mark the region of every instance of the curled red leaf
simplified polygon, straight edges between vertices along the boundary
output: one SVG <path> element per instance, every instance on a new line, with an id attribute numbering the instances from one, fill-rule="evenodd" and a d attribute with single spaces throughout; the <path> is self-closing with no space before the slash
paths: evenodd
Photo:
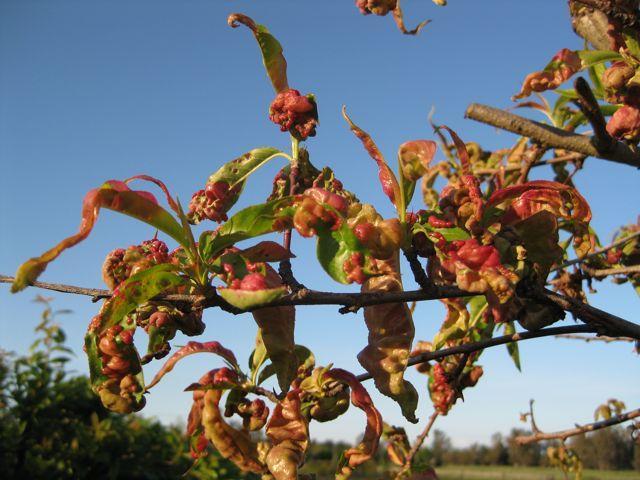
<path id="1" fill-rule="evenodd" d="M 297 372 L 297 360 L 295 354 L 294 332 L 295 328 L 295 306 L 283 306 L 281 307 L 269 307 L 257 309 L 252 312 L 255 321 L 261 331 L 261 335 L 268 355 L 275 369 L 279 385 L 283 391 L 287 391 Z M 267 273 L 264 284 L 271 289 L 282 287 L 283 283 L 279 275 L 271 266 L 266 265 Z"/>
<path id="2" fill-rule="evenodd" d="M 397 208 L 400 200 L 400 187 L 395 175 L 386 162 L 382 154 L 369 134 L 357 126 L 346 113 L 346 107 L 343 105 L 342 112 L 343 116 L 348 123 L 353 133 L 358 137 L 369 154 L 374 160 L 378 166 L 378 176 L 384 193 L 391 201 L 393 205 Z"/>
<path id="3" fill-rule="evenodd" d="M 524 81 L 520 92 L 513 97 L 514 100 L 529 96 L 533 92 L 541 92 L 558 88 L 563 83 L 576 73 L 582 68 L 582 63 L 577 52 L 564 48 L 552 58 L 550 63 L 546 66 L 544 70 L 532 73 L 527 76 Z"/>
<path id="4" fill-rule="evenodd" d="M 403 414 L 409 421 L 416 423 L 415 411 L 417 407 L 418 395 L 412 384 L 403 378 L 407 365 L 415 332 L 411 312 L 405 302 L 396 304 L 384 304 L 365 307 L 364 312 L 365 321 L 368 329 L 368 344 L 358 355 L 358 361 L 373 377 L 377 389 L 383 394 L 392 398 L 400 404 Z M 398 257 L 377 262 L 382 274 L 368 279 L 363 284 L 361 291 L 365 293 L 385 293 L 402 291 Z"/>
<path id="5" fill-rule="evenodd" d="M 259 456 L 257 446 L 246 431 L 237 430 L 225 422 L 224 418 L 219 409 L 219 404 L 222 394 L 221 390 L 211 389 L 204 393 L 202 412 L 202 423 L 206 438 L 211 441 L 222 457 L 230 460 L 242 470 L 257 473 L 265 473 L 266 469 Z"/>
<path id="6" fill-rule="evenodd" d="M 100 187 L 88 192 L 83 200 L 81 224 L 77 233 L 63 240 L 57 245 L 38 257 L 32 258 L 20 266 L 12 286 L 12 292 L 20 291 L 37 279 L 51 261 L 55 260 L 63 251 L 74 246 L 87 238 L 94 226 L 101 208 L 106 208 L 132 216 L 152 225 L 168 234 L 180 243 L 187 244 L 182 228 L 168 212 L 160 207 L 156 199 L 151 193 L 144 191 L 133 191 L 123 181 L 111 180 L 106 182 Z"/>
<path id="7" fill-rule="evenodd" d="M 399 148 L 398 153 L 403 176 L 410 182 L 415 182 L 427 173 L 429 166 L 435 155 L 437 149 L 437 145 L 434 141 L 428 140 L 415 140 L 403 143 Z"/>
<path id="8" fill-rule="evenodd" d="M 569 220 L 574 220 L 587 223 L 591 220 L 591 211 L 587 202 L 577 190 L 570 186 L 556 182 L 543 180 L 537 180 L 518 185 L 515 185 L 498 190 L 487 201 L 486 207 L 487 211 L 492 207 L 498 207 L 505 210 L 499 221 L 507 224 L 511 224 L 529 217 L 543 210 L 548 211 L 559 217 Z"/>
<path id="9" fill-rule="evenodd" d="M 383 424 L 381 415 L 375 407 L 367 391 L 352 373 L 342 369 L 336 368 L 329 370 L 325 375 L 336 380 L 348 384 L 351 390 L 351 401 L 353 405 L 365 412 L 367 419 L 367 423 L 364 435 L 362 440 L 358 446 L 347 450 L 344 453 L 345 464 L 340 466 L 336 476 L 338 478 L 347 478 L 354 469 L 374 456 L 378 448 L 379 440 L 383 430 Z"/>
<path id="10" fill-rule="evenodd" d="M 221 357 L 235 367 L 238 363 L 233 352 L 225 348 L 218 341 L 205 342 L 203 343 L 194 341 L 190 341 L 184 346 L 175 352 L 165 363 L 155 376 L 151 382 L 146 388 L 149 389 L 156 385 L 161 380 L 163 376 L 172 371 L 178 361 L 187 356 L 197 353 L 213 353 Z"/>
<path id="11" fill-rule="evenodd" d="M 284 400 L 277 404 L 266 428 L 266 434 L 272 445 L 266 457 L 266 463 L 271 474 L 278 480 L 296 480 L 298 476 L 298 469 L 302 465 L 309 442 L 309 433 L 308 422 L 301 412 L 300 390 L 293 390 L 288 392 Z"/>

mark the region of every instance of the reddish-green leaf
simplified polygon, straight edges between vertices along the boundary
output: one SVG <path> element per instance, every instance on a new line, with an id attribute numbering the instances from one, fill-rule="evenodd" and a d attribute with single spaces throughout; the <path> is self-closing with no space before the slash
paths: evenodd
<path id="1" fill-rule="evenodd" d="M 205 232 L 200 236 L 199 247 L 203 260 L 209 261 L 225 248 L 231 246 L 240 241 L 280 230 L 282 226 L 278 221 L 284 214 L 283 209 L 291 205 L 292 197 L 286 197 L 277 200 L 248 207 L 235 214 L 215 232 Z"/>
<path id="2" fill-rule="evenodd" d="M 287 292 L 287 288 L 283 286 L 281 287 L 258 290 L 246 290 L 227 288 L 218 288 L 217 290 L 220 296 L 229 303 L 237 308 L 246 310 L 272 302 L 284 296 Z"/>
<path id="3" fill-rule="evenodd" d="M 232 351 L 225 348 L 217 341 L 205 342 L 204 343 L 191 341 L 174 353 L 165 363 L 147 387 L 147 390 L 153 387 L 161 380 L 163 376 L 172 371 L 178 361 L 187 356 L 197 353 L 212 353 L 221 357 L 238 371 L 238 366 L 236 358 Z"/>
<path id="4" fill-rule="evenodd" d="M 12 288 L 12 292 L 18 292 L 34 282 L 45 269 L 50 262 L 54 260 L 66 249 L 72 247 L 87 238 L 93 228 L 101 208 L 107 208 L 134 217 L 147 223 L 170 236 L 188 249 L 189 242 L 182 227 L 165 209 L 159 206 L 154 196 L 148 192 L 142 191 L 132 191 L 124 182 L 112 180 L 91 191 L 84 198 L 82 209 L 82 219 L 78 233 L 65 239 L 57 245 L 40 256 L 30 259 L 19 267 Z"/>
<path id="5" fill-rule="evenodd" d="M 228 23 L 232 28 L 236 28 L 241 24 L 245 25 L 252 31 L 261 50 L 264 66 L 276 92 L 280 92 L 289 88 L 287 77 L 287 62 L 283 55 L 283 51 L 282 47 L 278 41 L 269 31 L 265 26 L 256 23 L 248 16 L 238 13 L 233 13 L 228 18 Z"/>
<path id="6" fill-rule="evenodd" d="M 383 428 L 382 418 L 380 414 L 373 404 L 371 398 L 366 390 L 352 373 L 341 369 L 336 368 L 329 370 L 326 374 L 327 376 L 341 382 L 348 384 L 351 389 L 351 403 L 365 412 L 367 419 L 367 423 L 364 435 L 359 445 L 344 452 L 343 456 L 344 462 L 339 468 L 337 475 L 346 475 L 339 478 L 348 478 L 348 475 L 359 465 L 367 461 L 375 455 Z"/>
<path id="7" fill-rule="evenodd" d="M 343 116 L 348 123 L 353 133 L 358 137 L 369 154 L 374 160 L 378 166 L 378 175 L 383 191 L 397 209 L 399 209 L 399 203 L 401 199 L 400 188 L 397 178 L 386 162 L 382 154 L 369 134 L 357 126 L 346 113 L 346 107 L 343 106 L 342 112 Z"/>
<path id="8" fill-rule="evenodd" d="M 186 284 L 187 280 L 176 273 L 177 267 L 171 264 L 159 264 L 135 274 L 126 280 L 115 289 L 111 298 L 106 301 L 100 312 L 101 320 L 100 327 L 94 330 L 101 332 L 108 328 L 121 322 L 123 318 L 144 303 L 156 296 L 174 287 Z"/>
<path id="9" fill-rule="evenodd" d="M 253 263 L 258 262 L 276 262 L 296 257 L 291 252 L 278 243 L 273 241 L 262 241 L 255 245 L 246 249 L 242 250 L 241 255 L 248 261 Z"/>

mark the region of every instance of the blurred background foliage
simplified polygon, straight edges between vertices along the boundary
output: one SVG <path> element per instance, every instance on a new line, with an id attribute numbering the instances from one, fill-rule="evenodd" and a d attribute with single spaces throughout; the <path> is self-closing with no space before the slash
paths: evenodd
<path id="1" fill-rule="evenodd" d="M 64 369 L 72 351 L 65 345 L 66 333 L 55 323 L 55 317 L 68 312 L 62 310 L 54 311 L 46 298 L 38 297 L 44 308 L 41 321 L 36 328 L 37 338 L 26 355 L 20 356 L 0 350 L 0 471 L 4 480 L 23 479 L 148 479 L 155 480 L 180 478 L 195 479 L 232 479 L 251 478 L 244 475 L 231 463 L 222 458 L 214 451 L 193 466 L 183 426 L 175 425 L 167 426 L 154 419 L 147 419 L 137 415 L 123 416 L 106 411 L 91 390 L 86 376 L 73 376 Z"/>

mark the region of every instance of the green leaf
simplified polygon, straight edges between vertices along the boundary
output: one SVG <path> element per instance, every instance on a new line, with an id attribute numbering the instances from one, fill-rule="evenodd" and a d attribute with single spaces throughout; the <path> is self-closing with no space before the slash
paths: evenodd
<path id="1" fill-rule="evenodd" d="M 256 377 L 258 372 L 268 357 L 266 348 L 264 342 L 262 338 L 262 333 L 259 328 L 256 336 L 255 347 L 250 356 L 248 363 L 251 374 L 252 382 L 256 383 Z"/>
<path id="2" fill-rule="evenodd" d="M 298 370 L 307 370 L 312 369 L 315 365 L 315 357 L 311 351 L 307 347 L 300 345 L 295 345 L 295 349 L 294 351 L 297 361 L 298 366 L 297 367 Z M 270 362 L 260 373 L 256 384 L 260 385 L 269 378 L 276 374 L 275 366 Z"/>
<path id="3" fill-rule="evenodd" d="M 323 229 L 318 229 L 317 256 L 319 262 L 325 271 L 335 280 L 340 283 L 347 284 L 351 283 L 344 269 L 345 262 L 350 259 L 354 253 L 364 253 L 365 249 L 361 245 L 354 233 L 348 226 L 346 222 L 342 222 L 339 228 L 335 230 Z"/>
<path id="4" fill-rule="evenodd" d="M 205 232 L 200 236 L 199 247 L 202 258 L 206 261 L 210 261 L 222 250 L 240 241 L 270 233 L 279 229 L 276 221 L 286 213 L 281 210 L 291 205 L 292 197 L 287 197 L 262 204 L 251 206 L 240 211 L 233 216 L 215 232 Z"/>
<path id="5" fill-rule="evenodd" d="M 145 302 L 171 288 L 186 284 L 187 280 L 176 273 L 177 267 L 171 264 L 160 264 L 137 273 L 126 280 L 115 290 L 112 297 L 106 301 L 100 313 L 101 319 L 99 332 L 119 323 L 123 318 Z"/>
<path id="6" fill-rule="evenodd" d="M 575 89 L 556 89 L 552 91 L 562 97 L 569 99 L 578 99 L 579 97 Z"/>
<path id="7" fill-rule="evenodd" d="M 240 22 L 251 29 L 260 47 L 264 66 L 276 92 L 280 92 L 288 89 L 287 70 L 287 62 L 283 55 L 283 50 L 281 45 L 265 26 L 256 23 L 248 16 L 236 13 L 228 16 L 228 23 L 233 28 L 237 28 Z"/>
<path id="8" fill-rule="evenodd" d="M 465 240 L 470 238 L 469 233 L 463 229 L 459 227 L 441 228 L 437 228 L 432 226 L 428 223 L 415 223 L 412 229 L 414 234 L 420 232 L 425 233 L 427 236 L 431 233 L 435 232 L 440 234 L 449 242 L 457 240 Z"/>
<path id="9" fill-rule="evenodd" d="M 107 182 L 100 187 L 87 193 L 83 201 L 82 212 L 82 220 L 78 233 L 63 240 L 57 245 L 40 256 L 31 259 L 21 265 L 18 270 L 11 291 L 14 293 L 24 289 L 35 281 L 46 268 L 49 263 L 54 260 L 65 250 L 79 243 L 88 237 L 94 226 L 101 208 L 105 208 L 134 217 L 167 234 L 187 249 L 189 248 L 188 238 L 183 228 L 170 213 L 158 205 L 153 195 L 147 192 L 133 191 L 123 182 L 112 180 Z"/>
<path id="10" fill-rule="evenodd" d="M 218 288 L 217 290 L 220 296 L 226 301 L 237 308 L 245 310 L 257 307 L 272 302 L 281 298 L 287 293 L 287 288 L 283 286 L 281 287 L 259 290 L 245 290 L 226 288 Z"/>
<path id="11" fill-rule="evenodd" d="M 506 347 L 511 358 L 516 368 L 521 372 L 521 365 L 520 360 L 518 342 L 511 342 L 506 344 Z M 504 328 L 504 335 L 514 335 L 516 332 L 515 327 L 513 322 L 506 322 Z"/>
<path id="12" fill-rule="evenodd" d="M 168 289 L 186 283 L 186 279 L 176 274 L 177 267 L 171 264 L 159 264 L 132 276 L 122 283 L 114 292 L 112 297 L 105 302 L 98 317 L 96 317 L 97 324 L 92 324 L 85 337 L 85 348 L 89 361 L 90 376 L 92 387 L 96 391 L 107 378 L 102 373 L 102 356 L 98 348 L 98 341 L 101 333 L 108 328 L 120 323 L 125 329 L 135 328 L 135 322 L 132 326 L 125 317 L 139 306 Z M 129 360 L 132 365 L 141 363 L 134 346 Z M 141 367 L 135 374 L 138 384 L 144 387 L 144 380 Z M 144 403 L 142 392 L 134 395 L 138 401 L 140 408 Z"/>
<path id="13" fill-rule="evenodd" d="M 209 178 L 207 183 L 226 182 L 232 188 L 239 184 L 244 184 L 247 178 L 259 168 L 272 159 L 281 156 L 287 156 L 281 151 L 272 147 L 260 147 L 252 150 L 233 160 L 226 163 L 213 174 Z"/>
<path id="14" fill-rule="evenodd" d="M 618 53 L 613 51 L 599 50 L 582 50 L 577 52 L 582 62 L 583 67 L 589 67 L 600 63 L 617 60 L 621 60 L 622 56 Z"/>
<path id="15" fill-rule="evenodd" d="M 630 53 L 638 59 L 640 59 L 640 45 L 634 35 L 630 35 L 623 32 L 623 36 L 627 47 Z"/>
<path id="16" fill-rule="evenodd" d="M 588 73 L 592 84 L 592 89 L 595 97 L 602 100 L 605 94 L 605 90 L 601 80 L 606 69 L 606 64 L 598 64 L 593 66 L 588 69 Z"/>

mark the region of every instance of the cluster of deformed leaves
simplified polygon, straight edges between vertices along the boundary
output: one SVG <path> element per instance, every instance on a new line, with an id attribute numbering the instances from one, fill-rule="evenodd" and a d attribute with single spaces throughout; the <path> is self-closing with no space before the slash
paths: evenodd
<path id="1" fill-rule="evenodd" d="M 608 399 L 607 402 L 599 406 L 594 413 L 594 418 L 597 422 L 600 419 L 604 420 L 608 420 L 613 416 L 617 416 L 623 413 L 626 407 L 625 403 L 619 400 L 615 399 Z"/>
<path id="2" fill-rule="evenodd" d="M 272 412 L 260 398 L 248 399 L 274 371 L 270 364 L 263 367 L 265 356 L 262 345 L 259 340 L 249 362 L 250 371 L 246 373 L 240 368 L 233 353 L 223 347 L 217 342 L 191 342 L 176 352 L 160 370 L 148 388 L 154 387 L 184 356 L 196 353 L 213 353 L 224 359 L 228 366 L 209 371 L 186 390 L 193 391 L 193 403 L 188 420 L 188 433 L 192 439 L 192 454 L 196 459 L 206 454 L 206 445 L 210 441 L 223 457 L 230 459 L 241 469 L 279 480 L 297 479 L 299 468 L 303 465 L 309 441 L 309 425 L 311 420 L 328 421 L 336 418 L 349 408 L 349 391 L 352 404 L 364 411 L 367 417 L 367 424 L 362 442 L 356 447 L 345 451 L 335 478 L 347 478 L 352 470 L 375 454 L 382 431 L 382 421 L 367 392 L 350 372 L 329 367 L 314 368 L 315 364 L 312 354 L 303 347 L 296 347 L 297 371 L 289 390 L 276 399 Z M 242 428 L 236 428 L 227 419 L 237 415 L 242 419 Z M 251 433 L 264 429 L 266 440 L 256 440 Z M 226 393 L 224 409 L 220 403 Z"/>
<path id="3" fill-rule="evenodd" d="M 343 112 L 348 125 L 375 162 L 382 190 L 398 212 L 396 218 L 383 218 L 372 205 L 362 203 L 335 178 L 331 168 L 316 169 L 300 142 L 315 134 L 318 114 L 315 99 L 290 88 L 282 47 L 266 28 L 240 13 L 229 16 L 230 26 L 247 25 L 257 40 L 268 76 L 277 94 L 269 112 L 271 119 L 292 136 L 292 154 L 268 147 L 254 149 L 220 167 L 192 197 L 187 214 L 161 181 L 142 175 L 123 182 L 112 180 L 86 194 L 79 233 L 20 267 L 13 288 L 18 291 L 34 281 L 61 252 L 87 238 L 102 207 L 137 218 L 178 243 L 173 252 L 158 238 L 108 254 L 102 274 L 112 293 L 89 326 L 85 341 L 93 388 L 107 408 L 122 413 L 142 409 L 146 393 L 186 355 L 211 352 L 225 360 L 226 366 L 209 371 L 187 389 L 194 394 L 188 424 L 194 459 L 204 455 L 208 442 L 242 469 L 280 480 L 297 479 L 309 441 L 309 423 L 335 420 L 352 404 L 364 411 L 367 421 L 362 442 L 343 453 L 335 478 L 348 478 L 356 467 L 374 456 L 384 426 L 367 392 L 353 374 L 330 366 L 317 368 L 311 351 L 295 343 L 295 306 L 268 306 L 293 290 L 269 263 L 289 261 L 293 256 L 289 242 L 255 241 L 250 246 L 237 244 L 279 231 L 316 239 L 318 262 L 331 278 L 342 284 L 360 283 L 362 292 L 382 295 L 403 292 L 399 252 L 416 253 L 427 260 L 425 272 L 432 284 L 460 288 L 466 295 L 443 301 L 448 314 L 431 344 L 420 342 L 413 351 L 414 328 L 411 310 L 404 302 L 365 306 L 363 311 L 369 339 L 357 359 L 373 379 L 377 390 L 396 401 L 409 422 L 417 422 L 418 390 L 403 377 L 411 354 L 489 339 L 498 325 L 507 333 L 515 333 L 514 320 L 531 330 L 558 320 L 558 313 L 529 299 L 522 291 L 543 287 L 552 268 L 563 260 L 567 249 L 560 243 L 559 230 L 569 231 L 577 254 L 589 253 L 593 239 L 588 227 L 591 213 L 586 202 L 570 184 L 547 181 L 527 181 L 527 175 L 507 167 L 526 163 L 532 148 L 521 141 L 506 152 L 484 152 L 477 144 L 464 144 L 452 130 L 453 147 L 443 144 L 446 161 L 434 164 L 438 144 L 431 140 L 412 140 L 399 145 L 397 173 L 391 169 L 372 138 Z M 256 346 L 249 360 L 249 372 L 242 371 L 234 354 L 216 342 L 190 342 L 172 355 L 149 385 L 145 384 L 141 365 L 167 355 L 177 331 L 191 336 L 203 333 L 201 299 L 213 300 L 230 311 L 251 311 L 257 325 Z M 477 363 L 481 351 L 471 355 L 453 355 L 433 365 L 421 365 L 421 372 L 429 374 L 428 390 L 437 412 L 445 415 L 467 387 L 474 386 L 484 371 Z M 253 172 L 278 157 L 287 161 L 274 180 L 274 189 L 266 201 L 230 214 Z M 135 179 L 149 181 L 160 187 L 170 208 L 166 211 L 150 192 L 130 190 L 129 183 Z M 572 58 L 567 54 L 549 66 L 548 85 L 569 75 Z M 391 459 L 399 463 L 407 454 L 406 436 L 388 431 Z M 399 13 L 398 2 L 357 2 L 366 13 Z M 132 339 L 138 326 L 149 335 L 147 352 L 141 358 Z M 426 208 L 415 213 L 408 210 L 420 180 Z M 626 245 L 616 262 L 637 261 L 637 242 Z M 202 232 L 196 243 L 191 225 L 208 221 L 220 223 L 216 229 Z M 261 385 L 274 376 L 281 393 L 271 392 Z M 446 185 L 439 193 L 433 186 L 437 177 L 446 179 Z M 519 367 L 516 344 L 507 347 Z M 276 404 L 270 409 L 258 395 L 265 396 Z M 266 438 L 258 441 L 253 433 L 264 429 Z M 242 426 L 236 429 L 229 417 L 239 417 Z"/>
<path id="4" fill-rule="evenodd" d="M 425 20 L 421 22 L 414 28 L 410 30 L 405 26 L 403 13 L 400 4 L 400 0 L 356 0 L 355 3 L 361 14 L 366 15 L 370 15 L 385 16 L 391 13 L 397 26 L 403 34 L 410 35 L 415 35 L 419 33 L 422 28 L 428 24 L 431 20 Z M 446 0 L 433 0 L 434 3 L 441 6 L 446 5 Z"/>
<path id="5" fill-rule="evenodd" d="M 587 121 L 581 112 L 569 109 L 566 103 L 579 97 L 574 89 L 563 90 L 559 88 L 563 83 L 582 70 L 588 71 L 595 97 L 604 102 L 600 107 L 603 115 L 610 116 L 606 128 L 608 133 L 613 137 L 636 145 L 640 139 L 640 59 L 640 38 L 637 29 L 625 26 L 613 18 L 607 17 L 608 24 L 605 32 L 608 49 L 581 50 L 574 51 L 564 48 L 557 53 L 543 70 L 529 74 L 524 80 L 521 90 L 513 99 L 525 98 L 532 93 L 553 90 L 561 96 L 554 109 L 554 123 L 566 123 L 570 130 Z M 574 2 L 571 9 L 589 8 L 585 6 L 577 6 L 578 2 Z M 573 15 L 580 14 L 574 10 Z"/>
<path id="6" fill-rule="evenodd" d="M 572 448 L 567 447 L 563 442 L 556 446 L 548 446 L 546 453 L 550 465 L 560 469 L 564 473 L 565 478 L 569 478 L 568 474 L 573 473 L 575 480 L 581 480 L 582 476 L 583 464 L 577 453 Z"/>
<path id="7" fill-rule="evenodd" d="M 585 281 L 591 291 L 596 292 L 593 288 L 593 280 L 600 281 L 609 276 L 615 284 L 630 283 L 640 296 L 640 274 L 637 269 L 640 265 L 640 222 L 623 226 L 614 236 L 611 247 L 602 247 L 597 237 L 593 235 L 595 244 L 603 249 L 601 254 L 592 253 L 577 265 L 569 265 L 558 270 L 554 279 L 550 282 L 556 290 L 566 295 L 583 301 L 587 300 L 583 287 Z"/>

